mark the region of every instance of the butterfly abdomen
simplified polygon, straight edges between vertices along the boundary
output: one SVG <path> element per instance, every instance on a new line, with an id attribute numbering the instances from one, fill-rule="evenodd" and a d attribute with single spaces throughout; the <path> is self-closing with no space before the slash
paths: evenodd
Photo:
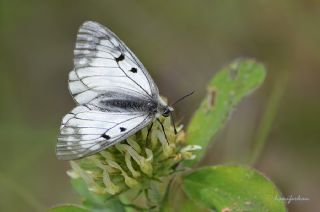
<path id="1" fill-rule="evenodd" d="M 100 101 L 100 105 L 110 111 L 121 112 L 125 111 L 136 112 L 144 112 L 149 111 L 149 113 L 156 113 L 157 111 L 157 103 L 152 101 L 147 101 L 139 99 L 130 99 L 126 100 L 120 99 L 113 99 L 109 100 L 102 100 Z"/>

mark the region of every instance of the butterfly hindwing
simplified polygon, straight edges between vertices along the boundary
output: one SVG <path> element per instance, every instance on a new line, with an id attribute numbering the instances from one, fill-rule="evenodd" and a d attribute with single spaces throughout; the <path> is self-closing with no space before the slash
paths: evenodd
<path id="1" fill-rule="evenodd" d="M 56 150 L 56 154 L 59 159 L 68 160 L 76 159 L 96 153 L 116 143 L 125 139 L 132 134 L 149 124 L 153 117 L 146 113 L 134 113 L 104 112 L 91 109 L 85 105 L 82 105 L 75 108 L 63 118 Z"/>

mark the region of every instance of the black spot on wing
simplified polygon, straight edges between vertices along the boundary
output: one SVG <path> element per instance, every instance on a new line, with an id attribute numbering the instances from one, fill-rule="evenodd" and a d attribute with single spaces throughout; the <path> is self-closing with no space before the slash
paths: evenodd
<path id="1" fill-rule="evenodd" d="M 123 127 L 120 127 L 120 131 L 123 132 L 127 129 Z"/>
<path id="2" fill-rule="evenodd" d="M 101 136 L 107 140 L 109 140 L 111 137 L 108 135 L 104 134 Z"/>
<path id="3" fill-rule="evenodd" d="M 131 68 L 129 71 L 133 73 L 137 73 L 137 69 L 135 68 Z"/>
<path id="4" fill-rule="evenodd" d="M 118 57 L 114 59 L 118 62 L 124 60 L 124 58 L 125 58 L 123 54 L 122 54 Z"/>

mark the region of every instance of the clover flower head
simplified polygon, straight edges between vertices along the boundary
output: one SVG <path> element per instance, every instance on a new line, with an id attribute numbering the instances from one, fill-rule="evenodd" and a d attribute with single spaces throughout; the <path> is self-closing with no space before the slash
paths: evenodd
<path id="1" fill-rule="evenodd" d="M 114 195 L 127 190 L 142 187 L 148 185 L 151 181 L 156 180 L 161 181 L 162 178 L 166 178 L 172 176 L 175 172 L 178 165 L 181 161 L 194 159 L 193 151 L 200 149 L 200 146 L 190 145 L 186 145 L 185 140 L 185 133 L 182 126 L 177 127 L 178 134 L 175 134 L 170 118 L 162 118 L 159 119 L 165 129 L 163 130 L 161 124 L 157 121 L 121 142 L 96 154 L 77 161 L 70 161 L 72 169 L 67 172 L 71 178 L 81 178 L 87 185 L 91 192 L 99 194 L 103 194 Z"/>

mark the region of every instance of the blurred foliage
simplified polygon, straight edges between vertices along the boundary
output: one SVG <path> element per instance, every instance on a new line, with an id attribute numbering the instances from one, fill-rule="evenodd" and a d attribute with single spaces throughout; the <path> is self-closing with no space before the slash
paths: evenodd
<path id="1" fill-rule="evenodd" d="M 202 101 L 201 105 L 194 114 L 188 127 L 187 134 L 188 138 L 187 141 L 188 143 L 202 146 L 202 150 L 197 152 L 198 153 L 196 159 L 184 164 L 192 165 L 201 160 L 203 156 L 207 151 L 208 147 L 218 131 L 222 129 L 234 108 L 240 101 L 244 97 L 261 85 L 265 77 L 265 70 L 262 64 L 257 63 L 253 60 L 237 60 L 221 70 L 209 83 L 207 87 L 207 97 Z"/>
<path id="2" fill-rule="evenodd" d="M 59 206 L 49 209 L 48 212 L 89 212 L 88 210 L 84 209 L 79 206 L 73 205 L 62 205 L 60 206 Z"/>
<path id="3" fill-rule="evenodd" d="M 95 1 L 73 0 L 66 1 L 58 0 L 41 1 L 3 0 L 0 3 L 0 96 L 1 174 L 0 197 L 0 211 L 40 211 L 55 204 L 65 202 L 76 202 L 77 196 L 72 190 L 65 172 L 68 168 L 68 164 L 55 160 L 54 149 L 61 117 L 74 106 L 67 89 L 67 75 L 72 66 L 72 53 L 77 29 L 84 20 L 96 20 L 109 27 L 126 42 L 146 66 L 157 83 L 162 95 L 167 96 L 171 102 L 190 90 L 196 90 L 195 95 L 176 107 L 177 117 L 185 117 L 182 122 L 186 123 L 206 92 L 204 86 L 216 71 L 234 58 L 240 56 L 254 57 L 263 62 L 269 70 L 267 79 L 263 87 L 249 99 L 240 104 L 223 133 L 217 137 L 217 141 L 209 151 L 216 152 L 206 157 L 204 163 L 215 163 L 239 161 L 246 161 L 252 142 L 254 133 L 265 109 L 267 100 L 275 84 L 282 84 L 276 81 L 286 71 L 288 82 L 270 130 L 267 140 L 266 148 L 255 166 L 272 179 L 285 196 L 297 194 L 312 199 L 306 202 L 294 202 L 287 206 L 290 211 L 317 211 L 318 203 L 312 200 L 319 199 L 319 133 L 320 101 L 319 96 L 320 56 L 320 2 L 315 0 L 292 0 L 196 1 L 161 1 L 99 0 Z"/>

